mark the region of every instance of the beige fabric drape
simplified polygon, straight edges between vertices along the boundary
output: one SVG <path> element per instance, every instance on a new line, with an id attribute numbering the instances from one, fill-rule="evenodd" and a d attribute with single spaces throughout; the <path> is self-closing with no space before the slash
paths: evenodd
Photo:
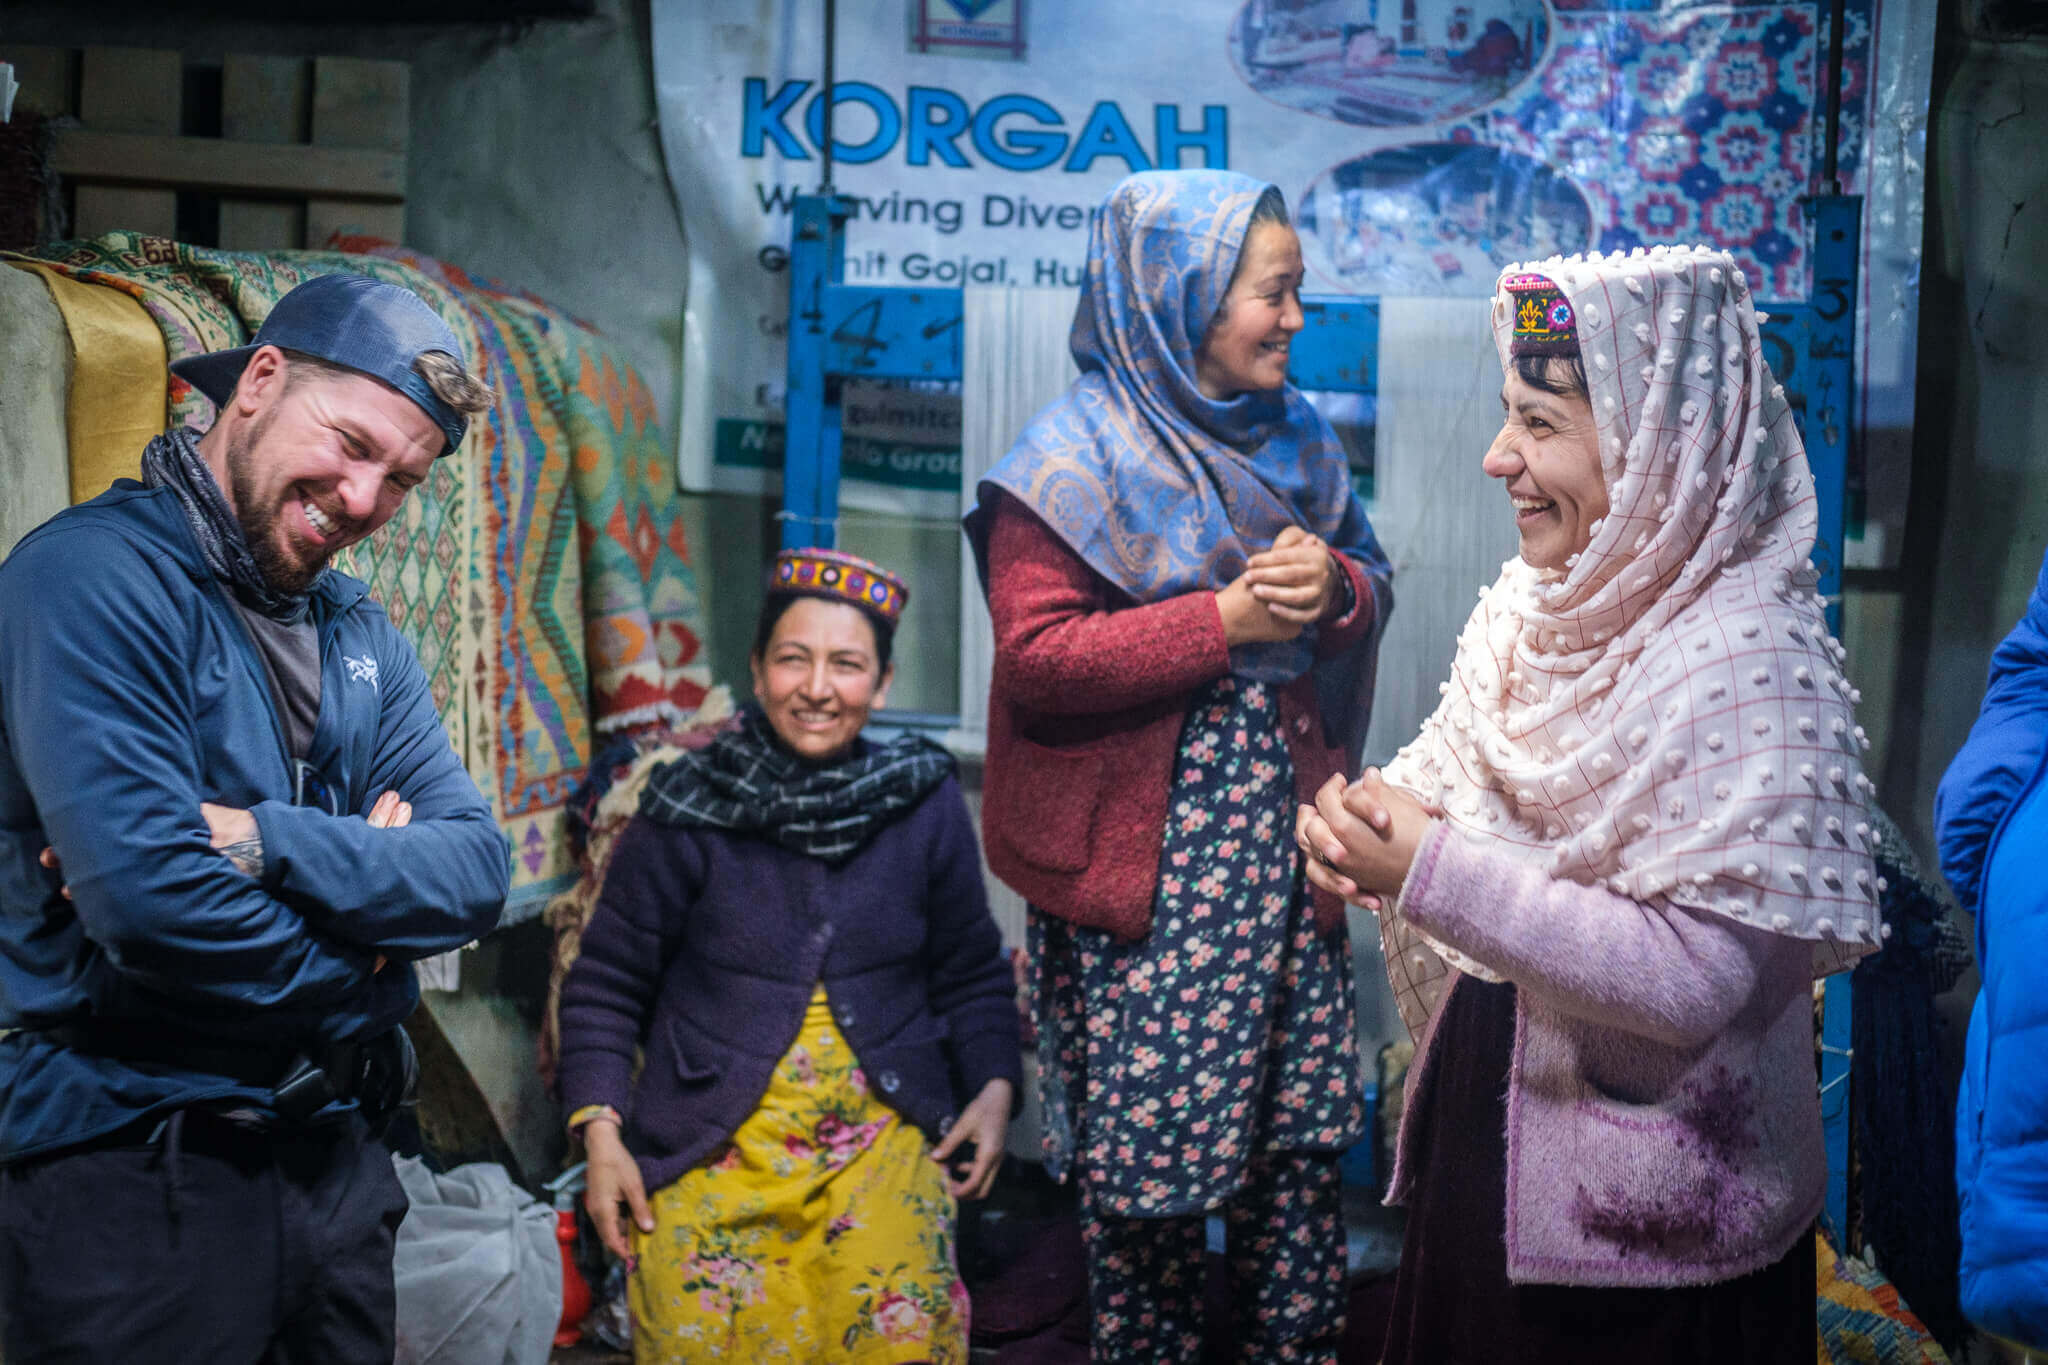
<path id="1" fill-rule="evenodd" d="M 66 410 L 71 502 L 82 502 L 101 493 L 117 478 L 138 476 L 140 456 L 147 443 L 165 429 L 168 361 L 160 329 L 134 297 L 114 288 L 77 281 L 39 264 L 14 260 L 10 264 L 41 278 L 62 316 L 71 342 L 72 371 Z"/>

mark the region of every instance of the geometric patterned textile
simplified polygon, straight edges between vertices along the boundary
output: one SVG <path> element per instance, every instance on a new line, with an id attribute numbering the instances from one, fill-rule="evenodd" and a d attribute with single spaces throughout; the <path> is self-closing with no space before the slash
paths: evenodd
<path id="1" fill-rule="evenodd" d="M 669 452 L 648 389 L 635 370 L 594 331 L 534 298 L 407 249 L 341 237 L 336 244 L 366 251 L 350 259 L 398 262 L 447 287 L 472 312 L 484 362 L 500 392 L 479 510 L 489 555 L 478 562 L 479 582 L 496 622 L 494 654 L 482 669 L 499 749 L 497 808 L 513 844 L 516 918 L 537 914 L 577 871 L 563 835 L 562 809 L 600 746 L 623 732 L 685 722 L 703 700 L 711 679 L 702 655 L 703 611 L 684 536 Z"/>
<path id="2" fill-rule="evenodd" d="M 1604 251 L 1672 241 L 1720 247 L 1735 255 L 1761 299 L 1802 300 L 1810 293 L 1809 229 L 1799 202 L 1818 172 L 1817 132 L 1825 122 L 1825 94 L 1818 89 L 1827 54 L 1815 4 L 1624 11 L 1604 5 L 1557 15 L 1554 57 L 1526 92 L 1472 121 L 1485 139 L 1566 172 L 1591 203 L 1597 244 Z"/>
<path id="3" fill-rule="evenodd" d="M 580 951 L 581 936 L 597 906 L 617 841 L 637 814 L 640 796 L 654 768 L 705 747 L 737 723 L 729 688 L 719 685 L 711 689 L 687 726 L 637 730 L 625 739 L 607 746 L 595 759 L 587 782 L 581 785 L 571 804 L 572 831 L 579 836 L 578 877 L 549 903 L 544 916 L 553 933 L 549 988 L 537 1039 L 537 1067 L 545 1085 L 554 1091 L 559 1050 L 559 1015 L 561 988 Z"/>
<path id="4" fill-rule="evenodd" d="M 1818 1365 L 1949 1365 L 1949 1358 L 1901 1299 L 1896 1289 L 1878 1271 L 1856 1258 L 1839 1258 L 1826 1236 L 1816 1233 L 1817 1263 Z"/>
<path id="5" fill-rule="evenodd" d="M 337 558 L 338 567 L 363 579 L 419 653 L 444 725 L 513 843 L 512 891 L 504 922 L 531 917 L 575 874 L 564 822 L 564 805 L 603 738 L 641 725 L 672 723 L 694 711 L 710 683 L 701 655 L 701 606 L 651 398 L 637 373 L 594 331 L 531 296 L 476 279 L 428 257 L 360 239 L 339 240 L 354 251 L 227 252 L 126 232 L 41 248 L 33 256 L 70 276 L 133 294 L 158 324 L 170 359 L 245 344 L 279 296 L 304 279 L 343 270 L 411 288 L 450 324 L 472 364 L 497 388 L 497 405 L 380 532 Z M 196 389 L 172 380 L 167 421 L 205 428 L 213 407 Z"/>
<path id="6" fill-rule="evenodd" d="M 839 551 L 811 548 L 782 551 L 777 557 L 771 575 L 769 591 L 818 597 L 830 601 L 841 601 L 867 612 L 894 628 L 907 601 L 907 588 L 901 579 L 867 560 Z"/>

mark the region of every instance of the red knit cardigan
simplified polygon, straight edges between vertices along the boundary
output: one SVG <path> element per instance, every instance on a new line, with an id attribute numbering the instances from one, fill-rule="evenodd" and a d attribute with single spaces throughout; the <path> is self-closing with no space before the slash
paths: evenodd
<path id="1" fill-rule="evenodd" d="M 995 641 L 982 812 L 985 853 L 994 872 L 1038 909 L 1074 923 L 1136 940 L 1149 931 L 1179 733 L 1195 691 L 1231 670 L 1222 620 L 1214 593 L 1197 591 L 1142 606 L 1092 570 L 1037 517 L 1013 498 L 998 497 L 988 528 L 987 577 Z M 1307 803 L 1345 759 L 1325 737 L 1311 672 L 1284 687 L 1278 700 L 1299 799 Z M 1352 586 L 1349 612 L 1319 625 L 1319 653 L 1339 653 L 1371 627 L 1375 595 L 1357 563 L 1336 555 Z M 1316 892 L 1316 923 L 1327 932 L 1343 917 L 1341 900 Z"/>

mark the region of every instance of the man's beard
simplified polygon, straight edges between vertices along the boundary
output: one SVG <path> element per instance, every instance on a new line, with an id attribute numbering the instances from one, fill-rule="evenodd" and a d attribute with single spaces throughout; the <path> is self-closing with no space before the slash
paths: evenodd
<path id="1" fill-rule="evenodd" d="M 289 558 L 279 544 L 282 493 L 276 506 L 259 508 L 254 473 L 255 451 L 271 426 L 274 412 L 266 412 L 250 427 L 237 432 L 231 437 L 226 458 L 233 504 L 250 552 L 266 584 L 276 592 L 292 595 L 304 594 L 323 571 L 336 550 L 330 548 L 309 563 Z"/>

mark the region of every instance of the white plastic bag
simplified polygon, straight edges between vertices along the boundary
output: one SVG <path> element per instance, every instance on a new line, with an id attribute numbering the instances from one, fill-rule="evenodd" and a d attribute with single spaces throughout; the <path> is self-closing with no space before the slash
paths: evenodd
<path id="1" fill-rule="evenodd" d="M 394 1262 L 397 1298 L 397 1365 L 546 1365 L 562 1306 L 561 1264 L 552 1211 L 511 1182 L 503 1166 L 487 1163 L 468 1164 L 438 1176 L 416 1159 L 395 1156 L 393 1164 L 412 1204 L 397 1235 Z"/>

